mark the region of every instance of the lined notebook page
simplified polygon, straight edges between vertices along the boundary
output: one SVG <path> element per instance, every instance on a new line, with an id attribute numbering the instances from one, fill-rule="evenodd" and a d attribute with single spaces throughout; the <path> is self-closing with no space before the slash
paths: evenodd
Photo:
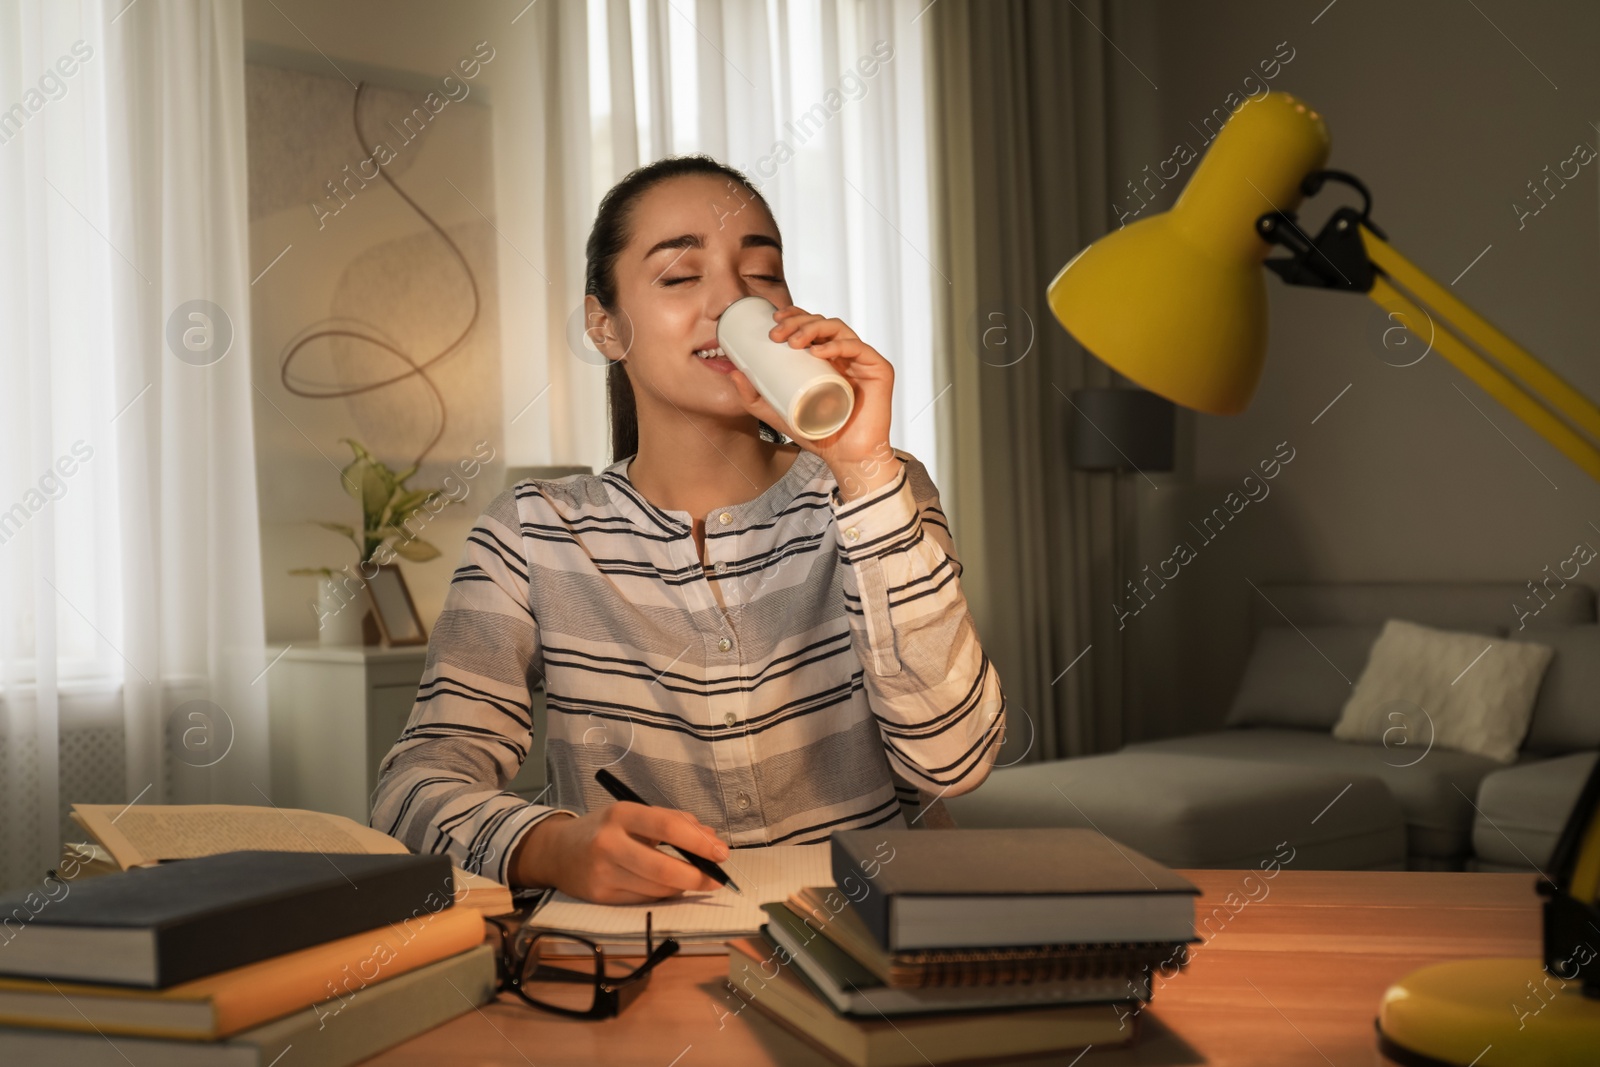
<path id="1" fill-rule="evenodd" d="M 723 886 L 712 892 L 691 892 L 677 898 L 646 903 L 611 905 L 586 902 L 558 892 L 532 916 L 529 927 L 584 935 L 599 940 L 643 940 L 647 910 L 652 916 L 652 934 L 658 939 L 667 935 L 684 941 L 756 936 L 767 917 L 759 905 L 783 900 L 801 887 L 833 884 L 829 843 L 785 845 L 735 850 L 721 866 L 744 892 L 742 896 Z"/>

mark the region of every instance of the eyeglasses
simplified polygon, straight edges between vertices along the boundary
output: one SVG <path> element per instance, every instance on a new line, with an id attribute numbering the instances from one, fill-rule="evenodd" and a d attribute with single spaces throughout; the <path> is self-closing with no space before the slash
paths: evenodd
<path id="1" fill-rule="evenodd" d="M 635 969 L 618 968 L 616 960 L 608 960 L 601 945 L 585 937 L 525 929 L 526 912 L 488 918 L 499 936 L 498 973 L 500 991 L 512 990 L 531 1006 L 565 1016 L 588 1019 L 603 1019 L 615 1016 L 643 991 L 654 968 L 679 950 L 678 941 L 666 937 L 658 946 L 653 940 L 650 911 L 646 913 L 646 960 Z"/>

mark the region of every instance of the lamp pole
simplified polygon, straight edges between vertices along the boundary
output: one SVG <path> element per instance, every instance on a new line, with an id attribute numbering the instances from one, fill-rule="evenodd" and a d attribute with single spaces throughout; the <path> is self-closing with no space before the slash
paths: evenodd
<path id="1" fill-rule="evenodd" d="M 1132 585 L 1127 569 L 1127 539 L 1137 527 L 1137 508 L 1130 506 L 1129 471 L 1147 479 L 1150 474 L 1173 469 L 1175 408 L 1171 402 L 1139 387 L 1117 387 L 1076 389 L 1069 400 L 1075 412 L 1069 442 L 1071 467 L 1084 472 L 1109 472 L 1111 479 L 1110 523 L 1113 614 L 1117 600 L 1126 598 Z M 1111 703 L 1119 729 L 1118 746 L 1132 732 L 1127 679 L 1127 630 L 1120 624 L 1111 631 L 1114 666 L 1111 672 Z"/>

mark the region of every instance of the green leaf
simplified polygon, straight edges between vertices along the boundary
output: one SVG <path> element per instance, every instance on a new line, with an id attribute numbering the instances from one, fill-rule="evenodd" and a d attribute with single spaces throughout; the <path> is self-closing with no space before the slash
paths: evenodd
<path id="1" fill-rule="evenodd" d="M 375 468 L 383 482 L 384 488 L 383 502 L 374 527 L 380 527 L 391 521 L 391 515 L 396 497 L 404 492 L 396 481 L 392 471 L 381 463 L 376 463 Z"/>
<path id="2" fill-rule="evenodd" d="M 381 539 L 395 538 L 397 542 L 413 540 L 418 536 L 419 530 L 409 529 L 402 525 L 386 525 L 375 531 L 375 536 Z"/>
<path id="3" fill-rule="evenodd" d="M 352 449 L 355 459 L 359 461 L 373 462 L 373 458 L 367 450 L 355 440 L 350 438 L 340 438 L 342 442 L 349 444 Z"/>
<path id="4" fill-rule="evenodd" d="M 349 495 L 358 500 L 365 500 L 368 472 L 372 467 L 381 466 L 371 453 L 358 442 L 350 438 L 339 439 L 350 446 L 355 457 L 341 472 L 341 482 Z"/>
<path id="5" fill-rule="evenodd" d="M 394 543 L 393 548 L 396 554 L 402 558 L 412 562 L 426 562 L 442 555 L 439 549 L 427 542 L 420 539 L 407 540 L 399 540 Z"/>
<path id="6" fill-rule="evenodd" d="M 348 495 L 357 500 L 361 500 L 362 470 L 367 461 L 357 458 L 340 471 L 341 483 Z"/>
<path id="7" fill-rule="evenodd" d="M 397 510 L 414 510 L 427 502 L 430 497 L 436 495 L 436 491 L 426 490 L 405 491 L 397 497 L 396 504 Z"/>
<path id="8" fill-rule="evenodd" d="M 357 549 L 359 554 L 362 546 L 361 541 L 356 532 L 352 527 L 343 524 L 319 521 L 315 524 L 342 536 L 350 541 Z"/>
<path id="9" fill-rule="evenodd" d="M 378 526 L 391 495 L 392 490 L 378 467 L 368 464 L 361 473 L 361 496 L 365 529 L 370 530 Z"/>
<path id="10" fill-rule="evenodd" d="M 354 529 L 347 525 L 335 523 L 317 521 L 317 525 L 350 539 L 356 542 L 356 534 Z"/>
<path id="11" fill-rule="evenodd" d="M 426 489 L 417 491 L 403 492 L 394 499 L 391 506 L 391 514 L 388 521 L 388 525 L 397 525 L 403 522 L 423 507 L 434 494 Z"/>

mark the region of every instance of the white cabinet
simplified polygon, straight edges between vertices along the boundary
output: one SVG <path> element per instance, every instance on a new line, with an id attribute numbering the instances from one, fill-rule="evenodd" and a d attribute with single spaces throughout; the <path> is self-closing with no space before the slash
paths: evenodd
<path id="1" fill-rule="evenodd" d="M 366 824 L 380 764 L 405 726 L 415 701 L 426 659 L 426 647 L 330 647 L 293 645 L 274 662 L 282 648 L 267 649 L 272 773 L 272 802 L 279 807 L 308 809 L 345 815 Z M 509 789 L 532 800 L 545 788 L 542 745 L 535 748 Z M 546 736 L 544 693 L 541 687 L 532 694 L 536 740 Z"/>

